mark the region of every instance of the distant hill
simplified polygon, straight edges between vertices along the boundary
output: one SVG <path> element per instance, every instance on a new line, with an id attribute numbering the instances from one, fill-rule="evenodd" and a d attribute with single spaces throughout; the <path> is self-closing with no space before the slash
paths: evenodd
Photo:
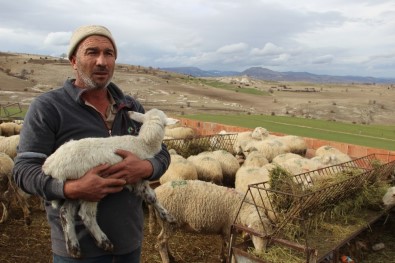
<path id="1" fill-rule="evenodd" d="M 306 72 L 279 72 L 260 67 L 252 67 L 241 72 L 231 71 L 206 70 L 202 70 L 196 67 L 174 67 L 170 68 L 161 68 L 161 70 L 179 73 L 196 77 L 214 77 L 235 76 L 239 76 L 246 75 L 253 78 L 262 80 L 279 81 L 302 81 L 320 83 L 390 83 L 395 83 L 395 78 L 376 78 L 372 77 L 350 76 L 340 76 L 322 75 L 318 75 Z"/>
<path id="2" fill-rule="evenodd" d="M 231 76 L 235 76 L 240 75 L 240 72 L 232 71 L 228 71 L 208 70 L 209 71 L 202 70 L 196 67 L 172 67 L 170 68 L 160 68 L 160 70 L 173 72 L 192 76 L 197 77 L 210 77 Z"/>

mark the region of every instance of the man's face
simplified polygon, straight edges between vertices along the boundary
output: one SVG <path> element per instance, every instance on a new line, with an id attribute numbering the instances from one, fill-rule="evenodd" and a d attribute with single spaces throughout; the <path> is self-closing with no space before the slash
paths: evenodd
<path id="1" fill-rule="evenodd" d="M 72 56 L 71 63 L 76 72 L 76 78 L 75 85 L 82 88 L 93 89 L 101 89 L 106 87 L 110 82 L 114 73 L 115 63 L 115 51 L 111 41 L 107 37 L 93 35 L 95 36 L 90 36 L 83 40 L 79 45 L 74 56 Z"/>

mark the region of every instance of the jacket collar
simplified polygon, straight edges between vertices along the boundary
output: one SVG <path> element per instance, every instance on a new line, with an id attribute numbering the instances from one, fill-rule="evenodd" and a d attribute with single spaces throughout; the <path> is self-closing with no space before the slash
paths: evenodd
<path id="1" fill-rule="evenodd" d="M 111 82 L 107 87 L 108 91 L 115 102 L 118 108 L 118 110 L 124 107 L 131 107 L 130 103 L 125 99 L 125 97 L 123 93 L 115 84 Z M 86 91 L 86 89 L 82 89 L 75 86 L 74 83 L 75 79 L 67 79 L 64 85 L 64 88 L 69 95 L 78 103 L 82 105 L 84 102 L 82 98 L 82 94 Z"/>

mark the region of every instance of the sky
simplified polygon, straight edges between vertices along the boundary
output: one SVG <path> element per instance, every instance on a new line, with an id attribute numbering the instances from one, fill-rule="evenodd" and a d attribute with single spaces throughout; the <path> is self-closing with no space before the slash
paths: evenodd
<path id="1" fill-rule="evenodd" d="M 341 76 L 365 76 L 391 78 L 395 77 L 395 1 L 391 0 L 218 0 L 105 0 L 0 0 L 0 51 L 56 56 L 67 53 L 68 42 L 72 33 L 79 25 L 100 24 L 110 29 L 117 43 L 118 53 L 117 62 L 154 68 L 177 67 L 197 67 L 203 70 L 243 71 L 251 67 L 261 67 L 276 71 L 285 72 L 289 71 Z"/>

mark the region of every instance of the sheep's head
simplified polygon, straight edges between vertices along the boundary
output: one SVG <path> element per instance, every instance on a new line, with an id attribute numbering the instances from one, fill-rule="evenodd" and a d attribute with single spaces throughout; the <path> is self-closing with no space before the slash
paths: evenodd
<path id="1" fill-rule="evenodd" d="M 139 112 L 131 111 L 128 112 L 131 119 L 141 123 L 143 123 L 149 120 L 159 120 L 164 126 L 173 125 L 179 122 L 179 120 L 167 117 L 165 113 L 163 111 L 153 108 L 155 109 L 151 109 L 144 114 Z"/>
<path id="2" fill-rule="evenodd" d="M 261 127 L 257 127 L 252 131 L 251 136 L 252 138 L 258 140 L 262 140 L 268 137 L 269 136 L 269 132 L 265 128 Z"/>
<path id="3" fill-rule="evenodd" d="M 383 197 L 383 199 L 382 199 L 385 206 L 391 206 L 395 205 L 395 187 L 390 187 L 387 191 L 385 195 Z"/>
<path id="4" fill-rule="evenodd" d="M 262 234 L 264 237 L 260 237 L 261 236 L 250 235 L 250 237 L 254 246 L 255 250 L 258 252 L 262 252 L 264 251 L 266 247 L 268 242 L 268 238 L 265 238 L 265 236 L 271 235 L 270 234 L 272 230 L 270 220 L 264 217 L 262 217 L 262 222 L 256 222 L 251 225 L 247 226 Z"/>

